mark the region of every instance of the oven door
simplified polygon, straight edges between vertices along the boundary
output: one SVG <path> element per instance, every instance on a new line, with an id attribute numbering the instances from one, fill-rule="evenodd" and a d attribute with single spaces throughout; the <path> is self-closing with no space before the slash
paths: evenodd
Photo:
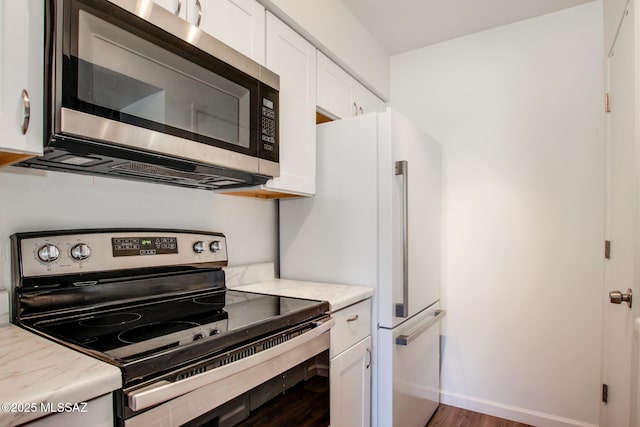
<path id="1" fill-rule="evenodd" d="M 54 111 L 52 130 L 54 143 L 57 135 L 83 138 L 116 144 L 138 150 L 191 160 L 251 173 L 260 173 L 258 160 L 264 140 L 276 142 L 275 135 L 261 134 L 275 127 L 263 125 L 263 114 L 275 117 L 277 110 L 277 92 L 256 78 L 213 56 L 206 49 L 237 60 L 251 61 L 152 2 L 88 0 L 51 0 L 57 20 L 55 27 L 62 30 L 48 32 L 53 46 L 53 77 L 48 93 L 54 99 L 48 104 Z M 256 75 L 265 74 L 258 64 L 249 64 L 249 71 Z M 132 8 L 129 12 L 113 3 Z"/>
<path id="2" fill-rule="evenodd" d="M 318 425 L 328 425 L 329 406 L 328 385 L 329 366 L 328 362 L 329 330 L 334 324 L 334 320 L 328 317 L 311 330 L 282 343 L 255 354 L 205 372 L 193 375 L 181 373 L 179 381 L 158 380 L 151 383 L 122 390 L 123 402 L 132 417 L 118 420 L 120 424 L 127 427 L 144 426 L 197 426 L 204 425 L 231 426 L 241 423 L 250 425 L 263 417 L 269 417 L 268 411 L 275 411 L 284 419 L 288 411 L 272 407 L 280 403 L 271 399 L 302 380 L 306 381 L 316 376 L 325 378 L 324 386 L 315 384 L 309 387 L 322 395 L 311 402 L 326 418 L 320 415 Z M 298 400 L 304 404 L 304 398 Z"/>

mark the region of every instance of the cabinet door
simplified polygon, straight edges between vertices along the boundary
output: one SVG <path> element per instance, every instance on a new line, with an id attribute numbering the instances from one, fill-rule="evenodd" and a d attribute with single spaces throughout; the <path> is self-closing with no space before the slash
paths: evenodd
<path id="1" fill-rule="evenodd" d="M 43 118 L 43 75 L 44 3 L 40 0 L 30 0 L 26 1 L 0 1 L 0 95 L 0 163 L 5 164 L 21 160 L 32 155 L 41 155 L 43 146 L 42 136 Z M 27 125 L 26 110 L 30 112 Z"/>
<path id="2" fill-rule="evenodd" d="M 192 0 L 153 0 L 153 2 L 159 5 L 180 17 L 186 20 L 187 12 L 187 1 L 194 1 Z"/>
<path id="3" fill-rule="evenodd" d="M 371 337 L 369 336 L 331 360 L 330 365 L 330 423 L 332 427 L 370 427 L 371 368 Z"/>
<path id="4" fill-rule="evenodd" d="M 254 0 L 199 0 L 200 5 L 189 9 L 190 22 L 197 23 L 198 10 L 201 14 L 199 28 L 233 48 L 263 65 L 265 57 L 265 8 Z"/>
<path id="5" fill-rule="evenodd" d="M 354 80 L 353 93 L 354 102 L 357 106 L 358 110 L 358 115 L 374 112 L 384 112 L 386 107 L 385 103 L 360 83 Z"/>
<path id="6" fill-rule="evenodd" d="M 316 48 L 272 14 L 267 11 L 266 34 L 266 67 L 280 75 L 279 107 L 280 111 L 280 132 L 279 136 L 280 164 L 280 177 L 270 180 L 266 186 L 274 190 L 310 195 L 315 193 L 316 153 L 315 115 L 316 101 Z"/>
<path id="7" fill-rule="evenodd" d="M 24 427 L 57 427 L 80 426 L 103 427 L 111 427 L 114 425 L 113 402 L 113 398 L 111 394 L 107 394 L 85 402 L 87 407 L 82 408 L 85 412 L 64 412 L 56 413 L 43 417 L 22 425 Z"/>
<path id="8" fill-rule="evenodd" d="M 345 71 L 318 50 L 317 55 L 317 108 L 324 114 L 331 118 L 338 119 L 349 117 L 356 115 L 357 107 L 352 98 L 351 91 L 352 87 L 355 83 L 354 79 Z"/>

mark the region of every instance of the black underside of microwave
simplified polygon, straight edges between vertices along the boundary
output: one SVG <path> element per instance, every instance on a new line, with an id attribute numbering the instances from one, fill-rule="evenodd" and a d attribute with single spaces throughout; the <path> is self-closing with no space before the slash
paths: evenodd
<path id="1" fill-rule="evenodd" d="M 224 189 L 264 184 L 272 177 L 234 170 L 188 160 L 170 157 L 159 154 L 130 149 L 121 146 L 56 134 L 51 140 L 43 156 L 30 159 L 16 165 L 32 168 L 103 176 L 209 190 Z"/>

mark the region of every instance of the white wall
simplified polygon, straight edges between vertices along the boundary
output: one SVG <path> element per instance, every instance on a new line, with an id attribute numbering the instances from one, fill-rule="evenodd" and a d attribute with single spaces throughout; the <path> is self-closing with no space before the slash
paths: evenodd
<path id="1" fill-rule="evenodd" d="M 443 329 L 442 402 L 541 426 L 597 425 L 599 408 L 601 320 L 602 314 L 604 154 L 602 4 L 598 1 L 395 56 L 391 60 L 391 105 L 408 116 L 443 144 L 444 216 L 443 306 L 448 310 Z"/>
<path id="2" fill-rule="evenodd" d="M 385 101 L 389 99 L 389 55 L 386 51 L 340 0 L 325 0 L 321 1 L 307 0 L 257 0 L 268 9 L 307 39 L 335 62 L 341 66 L 360 81 L 370 90 Z"/>
<path id="3" fill-rule="evenodd" d="M 11 254 L 9 236 L 16 232 L 79 228 L 126 227 L 143 227 L 174 228 L 222 232 L 227 236 L 229 265 L 236 265 L 275 261 L 277 250 L 277 210 L 275 201 L 216 194 L 208 191 L 154 184 L 62 173 L 31 170 L 16 167 L 0 168 L 0 289 L 11 289 Z"/>

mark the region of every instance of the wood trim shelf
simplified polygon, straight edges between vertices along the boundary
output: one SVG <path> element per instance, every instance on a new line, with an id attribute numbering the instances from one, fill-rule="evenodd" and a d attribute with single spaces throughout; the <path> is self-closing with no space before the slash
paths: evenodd
<path id="1" fill-rule="evenodd" d="M 265 190 L 266 189 L 249 189 L 242 191 L 243 190 L 221 193 L 224 194 L 238 196 L 258 198 L 265 199 L 276 199 L 291 198 L 306 197 L 301 195 L 282 192 Z"/>
<path id="2" fill-rule="evenodd" d="M 36 156 L 29 154 L 23 154 L 8 152 L 0 151 L 0 166 L 7 166 L 29 159 Z"/>

